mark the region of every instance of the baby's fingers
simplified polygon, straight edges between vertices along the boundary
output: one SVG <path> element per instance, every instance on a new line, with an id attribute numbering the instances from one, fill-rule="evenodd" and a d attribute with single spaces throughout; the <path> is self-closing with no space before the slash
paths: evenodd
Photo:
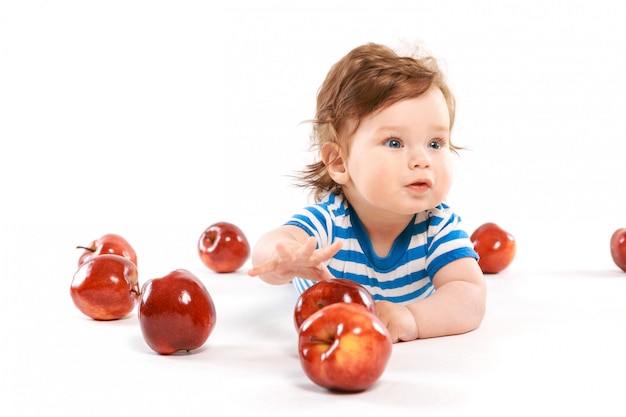
<path id="1" fill-rule="evenodd" d="M 310 259 L 315 251 L 315 250 L 317 243 L 316 239 L 313 237 L 311 237 L 307 240 L 306 240 L 299 250 L 298 250 L 296 254 L 298 259 Z"/>
<path id="2" fill-rule="evenodd" d="M 301 262 L 311 266 L 326 262 L 330 259 L 341 249 L 342 243 L 341 241 L 335 241 L 332 245 L 315 250 L 317 242 L 315 238 L 311 236 L 297 252 L 296 256 Z"/>
<path id="3" fill-rule="evenodd" d="M 321 260 L 325 261 L 330 259 L 335 255 L 338 253 L 342 246 L 342 241 L 338 240 L 329 246 L 322 248 L 317 251 L 317 255 Z"/>

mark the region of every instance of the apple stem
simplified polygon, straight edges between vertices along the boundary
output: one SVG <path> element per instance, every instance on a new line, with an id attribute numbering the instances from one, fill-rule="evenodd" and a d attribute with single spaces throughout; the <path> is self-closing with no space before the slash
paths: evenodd
<path id="1" fill-rule="evenodd" d="M 87 247 L 81 246 L 80 245 L 75 248 L 77 249 L 81 249 L 88 250 L 95 253 L 96 249 L 89 247 Z"/>
<path id="2" fill-rule="evenodd" d="M 310 338 L 310 342 L 316 343 L 331 344 L 333 343 L 334 339 L 332 338 L 328 339 L 320 338 L 316 336 L 311 336 Z"/>

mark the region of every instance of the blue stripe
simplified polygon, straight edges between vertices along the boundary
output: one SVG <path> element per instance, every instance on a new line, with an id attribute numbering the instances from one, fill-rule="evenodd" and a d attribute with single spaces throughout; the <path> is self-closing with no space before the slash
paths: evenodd
<path id="1" fill-rule="evenodd" d="M 444 220 L 440 217 L 435 216 L 431 217 L 430 216 L 428 223 L 432 226 L 439 226 L 439 224 Z"/>
<path id="2" fill-rule="evenodd" d="M 417 259 L 425 258 L 426 254 L 427 248 L 425 244 L 408 249 L 407 252 L 408 261 L 411 261 Z"/>
<path id="3" fill-rule="evenodd" d="M 313 236 L 315 229 L 311 220 L 309 217 L 302 215 L 294 215 L 292 219 L 284 224 L 287 225 L 292 225 L 297 226 L 301 228 L 306 231 L 309 235 Z"/>
<path id="4" fill-rule="evenodd" d="M 384 296 L 377 294 L 372 297 L 377 301 L 384 300 L 396 303 L 402 303 L 411 301 L 422 298 L 426 298 L 434 292 L 434 288 L 431 286 L 424 286 L 418 290 L 401 296 Z"/>
<path id="5" fill-rule="evenodd" d="M 341 271 L 335 268 L 329 267 L 331 274 L 337 278 L 342 278 L 354 281 L 362 285 L 379 288 L 382 290 L 393 290 L 401 288 L 428 277 L 427 271 L 422 269 L 414 271 L 409 274 L 386 281 L 381 281 L 374 277 L 369 277 L 371 276 L 345 271 Z"/>
<path id="6" fill-rule="evenodd" d="M 341 261 L 346 262 L 353 262 L 361 264 L 368 264 L 367 257 L 362 253 L 355 251 L 341 249 L 335 256 L 334 258 Z"/>
<path id="7" fill-rule="evenodd" d="M 453 251 L 447 252 L 433 259 L 430 263 L 428 267 L 428 274 L 433 277 L 442 267 L 455 260 L 466 257 L 470 257 L 475 259 L 479 259 L 476 253 L 473 249 L 466 247 L 461 247 Z"/>
<path id="8" fill-rule="evenodd" d="M 346 239 L 353 238 L 354 234 L 352 233 L 351 229 L 335 226 L 334 230 L 336 238 L 342 239 Z"/>
<path id="9" fill-rule="evenodd" d="M 440 237 L 432 242 L 431 247 L 430 245 L 429 253 L 434 253 L 438 247 L 445 243 L 456 240 L 463 239 L 467 238 L 467 234 L 465 232 L 458 230 L 454 230 L 445 235 Z"/>
<path id="10" fill-rule="evenodd" d="M 428 228 L 430 223 L 431 223 L 430 219 L 428 219 L 414 224 L 413 229 L 413 236 L 425 233 L 427 233 Z"/>

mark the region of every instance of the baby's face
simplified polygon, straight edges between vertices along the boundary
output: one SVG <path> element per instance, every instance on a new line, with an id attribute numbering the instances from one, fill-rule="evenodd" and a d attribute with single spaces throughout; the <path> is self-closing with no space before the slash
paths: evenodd
<path id="1" fill-rule="evenodd" d="M 387 107 L 363 119 L 351 139 L 350 152 L 345 164 L 350 178 L 343 186 L 345 194 L 357 211 L 369 210 L 374 215 L 388 215 L 410 216 L 417 212 L 433 208 L 444 201 L 451 187 L 452 175 L 452 152 L 449 145 L 450 139 L 450 116 L 445 99 L 440 89 L 433 87 L 419 97 L 398 102 Z"/>

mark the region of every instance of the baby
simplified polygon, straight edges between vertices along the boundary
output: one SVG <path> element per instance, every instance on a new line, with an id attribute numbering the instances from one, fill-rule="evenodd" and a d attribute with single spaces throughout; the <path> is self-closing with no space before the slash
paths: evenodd
<path id="1" fill-rule="evenodd" d="M 376 300 L 379 317 L 386 325 L 394 342 L 458 334 L 476 329 L 485 317 L 486 285 L 477 261 L 478 257 L 459 217 L 445 202 L 452 183 L 452 156 L 460 149 L 451 143 L 451 133 L 455 112 L 455 101 L 435 60 L 431 57 L 400 56 L 386 46 L 367 44 L 352 50 L 331 68 L 318 93 L 316 115 L 313 121 L 313 139 L 319 158 L 301 173 L 301 185 L 312 188 L 315 203 L 303 209 L 283 225 L 262 235 L 253 249 L 251 274 L 271 284 L 293 283 L 300 293 L 319 280 L 343 278 L 355 281 L 367 288 Z"/>

